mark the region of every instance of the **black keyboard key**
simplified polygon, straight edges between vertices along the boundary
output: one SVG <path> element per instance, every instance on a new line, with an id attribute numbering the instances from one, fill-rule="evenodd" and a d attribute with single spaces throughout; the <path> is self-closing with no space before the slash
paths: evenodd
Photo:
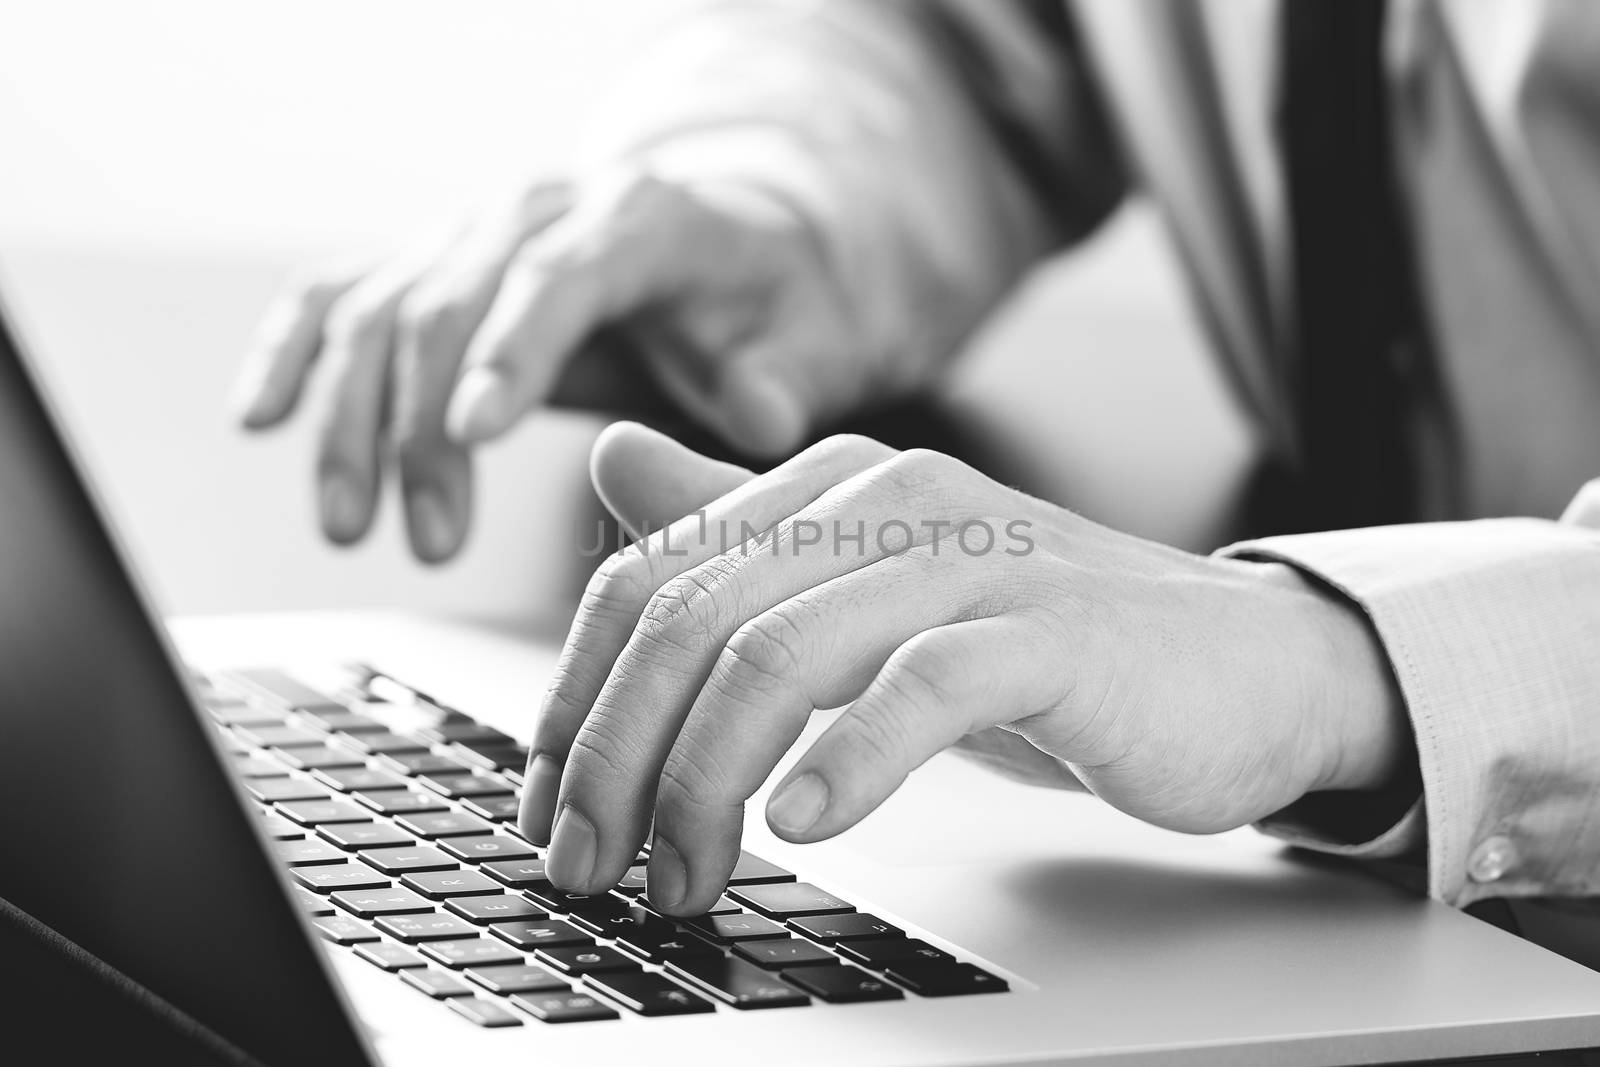
<path id="1" fill-rule="evenodd" d="M 259 802 L 274 803 L 282 801 L 315 800 L 327 800 L 332 798 L 326 790 L 306 781 L 284 775 L 254 778 L 245 783 L 246 791 Z"/>
<path id="2" fill-rule="evenodd" d="M 808 966 L 784 973 L 785 979 L 828 1003 L 850 1003 L 879 1000 L 904 999 L 904 993 L 897 987 L 884 980 L 852 967 L 840 964 L 828 966 Z"/>
<path id="3" fill-rule="evenodd" d="M 451 744 L 447 750 L 448 754 L 476 768 L 491 771 L 520 770 L 527 764 L 528 750 L 515 745 L 496 745 L 479 743 L 478 745 Z"/>
<path id="4" fill-rule="evenodd" d="M 475 772 L 446 774 L 419 775 L 417 781 L 426 788 L 450 799 L 509 794 L 513 792 L 509 782 L 499 776 Z"/>
<path id="5" fill-rule="evenodd" d="M 743 960 L 720 957 L 670 962 L 667 966 L 668 972 L 681 977 L 718 1000 L 741 1010 L 799 1006 L 810 1004 L 810 998 L 771 974 Z"/>
<path id="6" fill-rule="evenodd" d="M 711 915 L 739 914 L 745 912 L 742 908 L 728 897 L 724 895 L 704 914 Z M 647 895 L 635 898 L 636 902 L 642 906 L 655 911 Z"/>
<path id="7" fill-rule="evenodd" d="M 313 919 L 313 924 L 323 938 L 338 944 L 347 945 L 379 941 L 378 935 L 364 924 L 345 916 L 334 916 Z"/>
<path id="8" fill-rule="evenodd" d="M 452 758 L 425 752 L 392 752 L 378 755 L 375 761 L 383 768 L 405 776 L 462 773 L 470 769 L 464 764 Z"/>
<path id="9" fill-rule="evenodd" d="M 295 880 L 308 889 L 319 892 L 330 892 L 341 890 L 387 888 L 390 884 L 389 880 L 370 868 L 363 865 L 347 863 L 346 864 L 296 868 L 291 872 Z"/>
<path id="10" fill-rule="evenodd" d="M 385 971 L 393 972 L 426 966 L 426 961 L 409 949 L 399 945 L 381 941 L 361 945 L 356 948 L 356 955 Z"/>
<path id="11" fill-rule="evenodd" d="M 840 954 L 871 969 L 882 971 L 893 965 L 909 963 L 922 964 L 949 961 L 953 958 L 947 953 L 919 939 L 900 937 L 892 938 L 838 942 L 836 947 Z"/>
<path id="12" fill-rule="evenodd" d="M 272 748 L 273 754 L 294 769 L 309 770 L 324 768 L 360 766 L 365 763 L 365 757 L 346 748 L 324 744 L 294 748 Z"/>
<path id="13" fill-rule="evenodd" d="M 684 920 L 684 925 L 700 935 L 719 943 L 730 944 L 754 940 L 788 938 L 789 931 L 778 923 L 766 918 L 745 913 L 707 915 Z"/>
<path id="14" fill-rule="evenodd" d="M 401 816 L 395 820 L 402 828 L 420 838 L 427 839 L 474 834 L 486 834 L 494 832 L 493 825 L 474 816 L 458 812 L 443 811 L 439 812 L 427 812 Z"/>
<path id="15" fill-rule="evenodd" d="M 795 875 L 774 864 L 746 852 L 742 852 L 729 879 L 729 885 L 769 884 L 796 881 Z"/>
<path id="16" fill-rule="evenodd" d="M 321 837 L 346 850 L 386 847 L 413 844 L 413 838 L 399 829 L 386 823 L 368 822 L 370 823 L 332 824 L 318 827 L 316 833 Z"/>
<path id="17" fill-rule="evenodd" d="M 536 850 L 525 842 L 503 835 L 474 835 L 470 836 L 437 839 L 437 844 L 447 852 L 462 860 L 475 863 L 496 860 L 509 860 L 530 858 L 536 856 Z"/>
<path id="18" fill-rule="evenodd" d="M 542 947 L 557 947 L 575 945 L 592 945 L 592 939 L 564 920 L 552 918 L 540 920 L 526 920 L 496 923 L 488 927 L 490 933 L 519 948 L 530 951 Z"/>
<path id="19" fill-rule="evenodd" d="M 262 820 L 264 830 L 269 838 L 276 840 L 286 840 L 301 839 L 307 836 L 305 829 L 297 826 L 280 816 L 269 813 L 265 813 Z"/>
<path id="20" fill-rule="evenodd" d="M 386 789 L 368 792 L 356 792 L 353 799 L 364 806 L 381 814 L 396 816 L 403 814 L 448 810 L 448 806 L 443 799 L 433 794 L 409 789 Z"/>
<path id="21" fill-rule="evenodd" d="M 511 998 L 512 1002 L 535 1017 L 547 1023 L 564 1023 L 618 1019 L 618 1013 L 589 994 L 572 992 L 518 994 Z"/>
<path id="22" fill-rule="evenodd" d="M 647 914 L 641 909 L 634 909 L 626 901 L 610 895 L 603 894 L 587 898 L 581 902 L 574 902 L 566 913 L 568 920 L 581 929 L 600 937 L 611 938 L 615 936 L 615 930 L 624 925 L 631 925 L 635 911 L 642 915 Z M 544 894 L 535 894 L 535 899 L 543 899 Z"/>
<path id="23" fill-rule="evenodd" d="M 328 897 L 333 903 L 359 917 L 368 919 L 390 914 L 429 913 L 433 911 L 432 903 L 415 893 L 403 888 L 390 888 L 382 890 L 350 890 L 334 892 Z"/>
<path id="24" fill-rule="evenodd" d="M 539 859 L 525 859 L 488 862 L 482 864 L 480 868 L 487 875 L 508 886 L 515 888 L 542 888 L 551 886 L 544 872 L 544 861 Z"/>
<path id="25" fill-rule="evenodd" d="M 542 919 L 547 917 L 547 912 L 520 895 L 499 893 L 494 895 L 453 897 L 446 902 L 447 909 L 475 923 L 484 924 L 507 922 L 522 919 Z"/>
<path id="26" fill-rule="evenodd" d="M 388 732 L 384 724 L 366 714 L 341 707 L 337 709 L 327 709 L 309 710 L 301 713 L 300 718 L 313 728 L 324 733 L 344 733 L 353 735 L 363 733 Z"/>
<path id="27" fill-rule="evenodd" d="M 480 895 L 497 895 L 503 893 L 503 887 L 475 871 L 455 869 L 446 871 L 418 872 L 407 874 L 402 879 L 402 884 L 426 896 L 436 899 Z"/>
<path id="28" fill-rule="evenodd" d="M 810 942 L 795 938 L 784 940 L 766 940 L 740 943 L 734 946 L 734 954 L 768 970 L 779 970 L 787 968 L 836 963 L 838 959 L 826 950 Z"/>
<path id="29" fill-rule="evenodd" d="M 644 893 L 646 886 L 646 864 L 634 864 L 624 875 L 615 888 L 617 892 L 630 896 L 638 896 Z"/>
<path id="30" fill-rule="evenodd" d="M 518 818 L 520 802 L 518 796 L 496 796 L 476 797 L 465 800 L 463 806 L 469 811 L 485 819 L 502 822 L 514 822 Z"/>
<path id="31" fill-rule="evenodd" d="M 357 751 L 371 755 L 390 753 L 421 752 L 426 751 L 428 745 L 412 737 L 392 732 L 381 732 L 352 734 L 342 732 L 334 735 L 334 740 Z"/>
<path id="32" fill-rule="evenodd" d="M 283 776 L 287 768 L 273 760 L 265 757 L 253 755 L 249 756 L 236 756 L 232 765 L 234 772 L 238 777 L 247 779 Z"/>
<path id="33" fill-rule="evenodd" d="M 947 961 L 932 963 L 900 963 L 887 968 L 888 976 L 921 996 L 937 997 L 1005 992 L 1010 987 L 1006 981 L 971 964 Z"/>
<path id="34" fill-rule="evenodd" d="M 324 740 L 323 736 L 315 732 L 299 727 L 287 725 L 254 727 L 235 727 L 235 733 L 243 740 L 258 747 L 287 749 L 296 747 L 321 745 Z"/>
<path id="35" fill-rule="evenodd" d="M 415 872 L 455 871 L 458 867 L 457 863 L 439 850 L 427 845 L 412 845 L 366 849 L 357 852 L 359 859 L 385 874 L 399 875 Z"/>
<path id="36" fill-rule="evenodd" d="M 433 998 L 441 999 L 473 996 L 474 990 L 455 975 L 428 968 L 426 969 L 410 969 L 402 971 L 400 975 L 403 981 Z"/>
<path id="37" fill-rule="evenodd" d="M 275 805 L 276 810 L 294 822 L 306 826 L 315 826 L 331 823 L 366 822 L 371 820 L 370 813 L 344 800 L 330 799 L 324 800 L 290 801 L 280 802 Z"/>
<path id="38" fill-rule="evenodd" d="M 314 916 L 335 915 L 335 908 L 324 899 L 298 886 L 291 887 L 292 897 L 305 913 Z"/>
<path id="39" fill-rule="evenodd" d="M 213 721 L 222 725 L 253 728 L 289 725 L 282 713 L 242 703 L 223 706 L 211 706 L 206 710 Z"/>
<path id="40" fill-rule="evenodd" d="M 322 840 L 305 839 L 276 842 L 275 849 L 280 860 L 291 867 L 299 867 L 329 864 L 341 864 L 347 862 L 347 856 L 339 849 L 330 843 Z"/>
<path id="41" fill-rule="evenodd" d="M 593 973 L 585 975 L 584 981 L 606 993 L 614 1000 L 640 1015 L 655 1016 L 706 1013 L 714 1011 L 712 1004 L 702 998 L 687 991 L 662 975 L 642 971 Z"/>
<path id="42" fill-rule="evenodd" d="M 664 963 L 670 960 L 681 960 L 711 956 L 721 956 L 721 951 L 701 938 L 693 936 L 670 921 L 646 913 L 630 924 L 618 926 L 612 933 L 619 946 L 651 962 Z"/>
<path id="43" fill-rule="evenodd" d="M 608 947 L 596 945 L 592 944 L 560 947 L 548 946 L 539 948 L 534 955 L 537 960 L 569 975 L 582 975 L 601 971 L 638 970 L 638 965 L 635 961 Z"/>
<path id="44" fill-rule="evenodd" d="M 293 711 L 310 711 L 339 710 L 344 707 L 327 695 L 303 683 L 281 670 L 268 668 L 255 668 L 230 671 L 224 676 L 231 682 L 279 707 Z"/>
<path id="45" fill-rule="evenodd" d="M 494 993 L 505 995 L 546 990 L 567 990 L 571 988 L 568 980 L 541 966 L 522 963 L 469 968 L 465 973 L 467 978 Z"/>
<path id="46" fill-rule="evenodd" d="M 424 944 L 420 950 L 424 956 L 453 969 L 501 964 L 519 964 L 523 962 L 522 954 L 502 942 L 484 937 L 473 939 L 446 940 Z"/>
<path id="47" fill-rule="evenodd" d="M 792 919 L 788 923 L 790 928 L 816 941 L 826 944 L 833 944 L 843 941 L 904 937 L 904 931 L 869 913 L 849 913 L 829 916 L 804 916 Z"/>
<path id="48" fill-rule="evenodd" d="M 599 911 L 614 914 L 628 906 L 628 902 L 604 893 L 593 895 L 567 893 L 547 884 L 540 886 L 530 886 L 525 891 L 531 899 L 553 913 L 575 916 L 579 913 Z"/>
<path id="49" fill-rule="evenodd" d="M 461 717 L 452 720 L 423 727 L 416 731 L 418 736 L 435 743 L 470 742 L 489 742 L 506 745 L 515 744 L 514 739 L 497 729 Z"/>
<path id="50" fill-rule="evenodd" d="M 807 882 L 743 885 L 730 888 L 728 895 L 756 911 L 771 918 L 786 919 L 797 915 L 842 913 L 856 910 L 851 905 Z"/>
<path id="51" fill-rule="evenodd" d="M 445 940 L 476 938 L 482 933 L 478 928 L 457 917 L 436 913 L 412 915 L 406 914 L 385 916 L 376 920 L 376 926 L 385 933 L 402 942 L 417 943 Z"/>
<path id="52" fill-rule="evenodd" d="M 317 769 L 312 778 L 341 792 L 350 792 L 405 788 L 404 780 L 386 772 L 363 767 Z"/>
<path id="53" fill-rule="evenodd" d="M 446 1001 L 447 1006 L 453 1011 L 480 1026 L 491 1028 L 517 1027 L 523 1025 L 522 1020 L 508 1008 L 498 1003 L 476 997 L 455 997 Z"/>

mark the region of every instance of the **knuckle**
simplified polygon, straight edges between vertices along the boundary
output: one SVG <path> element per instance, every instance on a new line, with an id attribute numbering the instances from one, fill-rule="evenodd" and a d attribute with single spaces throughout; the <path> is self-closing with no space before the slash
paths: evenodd
<path id="1" fill-rule="evenodd" d="M 721 808 L 740 801 L 735 792 L 733 777 L 709 749 L 686 736 L 681 738 L 662 771 L 657 793 L 657 808 L 681 815 L 686 812 L 703 812 Z"/>
<path id="2" fill-rule="evenodd" d="M 611 213 L 619 222 L 630 222 L 642 216 L 649 216 L 666 204 L 673 203 L 681 198 L 683 192 L 677 184 L 665 179 L 646 166 L 636 164 L 616 173 L 609 179 L 603 195 Z"/>
<path id="3" fill-rule="evenodd" d="M 800 458 L 831 465 L 840 462 L 886 459 L 894 454 L 891 448 L 872 438 L 858 434 L 835 434 L 809 447 L 802 453 Z"/>
<path id="4" fill-rule="evenodd" d="M 421 419 L 413 411 L 396 417 L 392 434 L 393 453 L 398 467 L 409 474 L 419 474 L 444 464 L 450 444 L 444 433 L 442 421 Z"/>
<path id="5" fill-rule="evenodd" d="M 651 596 L 643 611 L 639 626 L 640 633 L 650 641 L 688 652 L 697 653 L 704 651 L 719 631 L 723 611 L 718 583 L 697 572 L 698 568 L 669 580 Z"/>
<path id="6" fill-rule="evenodd" d="M 891 705 L 875 707 L 869 714 L 856 716 L 850 739 L 850 748 L 858 752 L 865 764 L 886 767 L 900 766 L 907 761 L 909 748 L 907 740 L 907 714 L 903 709 Z"/>
<path id="7" fill-rule="evenodd" d="M 585 722 L 574 741 L 568 757 L 568 767 L 577 773 L 574 782 L 597 781 L 608 783 L 627 783 L 636 780 L 640 754 L 637 744 L 630 740 L 626 731 L 619 729 L 612 716 L 597 708 Z"/>
<path id="8" fill-rule="evenodd" d="M 623 617 L 632 618 L 640 612 L 657 587 L 651 576 L 648 561 L 641 555 L 628 549 L 608 556 L 596 569 L 586 586 L 580 605 L 579 620 L 593 620 Z"/>
<path id="9" fill-rule="evenodd" d="M 899 453 L 887 461 L 880 467 L 883 477 L 897 489 L 913 492 L 924 492 L 934 488 L 947 486 L 958 473 L 961 464 L 944 454 L 929 449 L 917 448 Z"/>
<path id="10" fill-rule="evenodd" d="M 343 291 L 346 283 L 328 273 L 318 270 L 298 272 L 290 276 L 282 288 L 282 296 L 285 301 L 308 311 L 323 309 Z"/>
<path id="11" fill-rule="evenodd" d="M 879 679 L 889 699 L 887 703 L 907 707 L 924 706 L 948 698 L 955 688 L 961 662 L 960 653 L 947 642 L 931 633 L 926 633 L 891 655 Z"/>
<path id="12" fill-rule="evenodd" d="M 796 622 L 783 611 L 773 610 L 745 623 L 728 642 L 721 671 L 722 682 L 731 689 L 765 691 L 793 685 L 800 674 L 805 636 Z"/>
<path id="13" fill-rule="evenodd" d="M 386 314 L 382 304 L 347 297 L 336 303 L 330 311 L 325 322 L 325 336 L 330 344 L 351 348 L 363 347 L 385 341 L 392 328 L 392 318 Z"/>
<path id="14" fill-rule="evenodd" d="M 544 696 L 539 726 L 542 733 L 548 724 L 556 720 L 568 724 L 575 722 L 581 723 L 592 708 L 591 702 L 582 698 L 580 694 L 593 691 L 585 683 L 585 679 L 576 664 L 576 657 L 570 654 L 564 654 L 556 666 Z M 565 735 L 571 737 L 574 731 L 569 728 Z"/>
<path id="15" fill-rule="evenodd" d="M 453 346 L 463 349 L 474 325 L 472 311 L 463 300 L 440 293 L 414 290 L 403 299 L 397 312 L 397 326 L 414 354 L 426 357 L 435 355 Z"/>

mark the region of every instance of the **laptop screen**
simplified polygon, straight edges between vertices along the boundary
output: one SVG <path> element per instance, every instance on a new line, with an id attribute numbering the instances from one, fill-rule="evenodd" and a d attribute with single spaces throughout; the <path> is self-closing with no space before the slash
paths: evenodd
<path id="1" fill-rule="evenodd" d="M 315 949 L 295 912 L 193 704 L 26 367 L 13 332 L 0 308 L 0 813 L 0 896 L 130 978 L 239 1049 L 268 1064 L 354 1064 L 368 1060 Z M 76 1015 L 70 1025 L 94 1025 Z"/>

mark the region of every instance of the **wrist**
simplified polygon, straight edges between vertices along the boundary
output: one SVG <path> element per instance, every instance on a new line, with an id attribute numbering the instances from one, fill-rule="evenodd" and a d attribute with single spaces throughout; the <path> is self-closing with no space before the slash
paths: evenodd
<path id="1" fill-rule="evenodd" d="M 1413 773 L 1416 751 L 1403 699 L 1385 651 L 1372 624 L 1360 607 L 1341 593 L 1290 565 L 1279 563 L 1254 563 L 1261 580 L 1278 594 L 1283 638 L 1288 645 L 1285 667 L 1295 675 L 1292 692 L 1303 723 L 1307 758 L 1302 773 L 1303 793 L 1386 789 Z"/>

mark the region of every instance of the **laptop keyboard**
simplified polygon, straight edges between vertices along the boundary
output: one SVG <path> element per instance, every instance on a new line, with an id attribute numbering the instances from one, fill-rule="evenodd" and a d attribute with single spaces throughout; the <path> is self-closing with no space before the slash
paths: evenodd
<path id="1" fill-rule="evenodd" d="M 1005 980 L 851 905 L 848 901 L 750 853 L 741 854 L 726 894 L 708 915 L 670 919 L 652 910 L 645 894 L 645 850 L 616 890 L 591 897 L 563 893 L 544 877 L 544 852 L 516 830 L 517 796 L 528 753 L 511 738 L 372 668 L 357 666 L 344 686 L 325 694 L 276 669 L 249 669 L 198 677 L 202 701 L 295 884 L 294 895 L 320 935 L 479 1026 L 496 1027 L 617 1019 L 620 1011 L 648 1017 L 903 999 L 1005 992 Z"/>

